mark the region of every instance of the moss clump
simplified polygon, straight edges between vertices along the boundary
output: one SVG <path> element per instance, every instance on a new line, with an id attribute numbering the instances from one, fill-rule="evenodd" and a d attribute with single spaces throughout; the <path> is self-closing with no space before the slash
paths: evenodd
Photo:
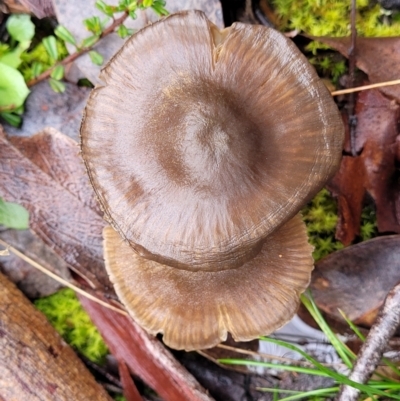
<path id="1" fill-rule="evenodd" d="M 279 29 L 283 31 L 292 30 L 298 30 L 314 36 L 325 36 L 338 37 L 349 36 L 351 27 L 350 20 L 351 2 L 347 0 L 272 0 L 275 11 L 279 21 Z M 400 36 L 400 13 L 384 10 L 378 3 L 373 3 L 368 0 L 357 0 L 357 11 L 356 26 L 358 35 L 368 37 Z M 317 51 L 329 49 L 327 45 L 314 41 L 305 48 L 313 53 L 314 57 L 309 60 L 323 77 L 330 78 L 336 84 L 340 76 L 346 72 L 346 60 L 336 53 L 331 54 Z"/>
<path id="2" fill-rule="evenodd" d="M 309 237 L 309 241 L 315 248 L 313 254 L 315 261 L 316 261 L 336 250 L 343 248 L 343 244 L 335 239 L 335 231 L 338 218 L 337 215 L 337 206 L 335 201 L 326 189 L 322 189 L 315 197 L 303 210 L 303 218 L 307 226 L 307 230 Z"/>
<path id="3" fill-rule="evenodd" d="M 347 0 L 273 0 L 273 5 L 280 22 L 280 29 L 285 30 L 291 30 L 296 29 L 315 36 L 332 36 L 337 37 L 350 35 L 350 19 L 351 3 Z M 379 4 L 372 5 L 368 0 L 357 0 L 357 12 L 356 25 L 358 33 L 362 36 L 372 37 L 395 36 L 400 35 L 400 22 L 397 14 L 393 14 L 381 8 Z M 322 47 L 321 45 L 314 43 L 311 47 L 312 51 Z"/>
<path id="4" fill-rule="evenodd" d="M 335 239 L 336 224 L 338 219 L 337 212 L 337 203 L 327 190 L 323 188 L 315 197 L 302 211 L 303 219 L 306 224 L 309 237 L 309 241 L 315 248 L 313 254 L 314 260 L 316 261 L 331 253 L 344 247 L 342 243 Z M 374 237 L 378 234 L 376 222 L 376 214 L 373 206 L 367 205 L 363 210 L 361 218 L 360 236 L 355 242 L 365 241 Z"/>
<path id="5" fill-rule="evenodd" d="M 117 395 L 113 397 L 115 401 L 127 401 L 125 397 L 122 395 Z"/>
<path id="6" fill-rule="evenodd" d="M 361 218 L 360 237 L 362 241 L 365 241 L 375 237 L 378 235 L 377 223 L 376 218 L 376 213 L 375 208 L 371 205 L 367 205 L 363 210 Z"/>
<path id="7" fill-rule="evenodd" d="M 70 289 L 63 289 L 58 292 L 50 296 L 35 301 L 35 305 L 48 319 L 53 326 L 65 340 L 69 344 L 90 360 L 97 363 L 101 363 L 109 351 L 96 327 L 94 326 L 89 317 L 82 307 L 74 292 Z"/>

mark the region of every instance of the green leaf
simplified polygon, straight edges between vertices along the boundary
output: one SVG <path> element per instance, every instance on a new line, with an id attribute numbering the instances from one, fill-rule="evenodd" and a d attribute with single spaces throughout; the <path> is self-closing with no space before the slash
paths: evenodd
<path id="1" fill-rule="evenodd" d="M 14 50 L 7 53 L 4 56 L 0 57 L 0 60 L 2 63 L 14 68 L 19 68 L 17 67 L 21 64 L 21 60 L 20 56 L 22 52 L 19 48 L 20 47 L 18 47 L 14 49 Z"/>
<path id="2" fill-rule="evenodd" d="M 30 92 L 27 86 L 21 73 L 17 70 L 1 62 L 0 63 L 0 107 L 5 106 L 12 105 L 16 108 L 22 105 Z"/>
<path id="3" fill-rule="evenodd" d="M 99 66 L 103 64 L 104 59 L 102 55 L 96 51 L 95 52 L 94 50 L 89 52 L 89 57 L 90 55 L 91 60 L 94 64 L 99 65 Z"/>
<path id="4" fill-rule="evenodd" d="M 43 39 L 42 42 L 48 54 L 54 61 L 58 59 L 58 55 L 57 44 L 55 37 L 51 35 Z"/>
<path id="5" fill-rule="evenodd" d="M 91 47 L 95 44 L 96 44 L 99 39 L 99 37 L 98 35 L 95 35 L 88 37 L 83 40 L 81 46 L 81 47 L 86 48 Z"/>
<path id="6" fill-rule="evenodd" d="M 98 9 L 102 12 L 108 16 L 113 16 L 113 7 L 112 7 L 108 5 L 102 0 L 97 0 L 95 6 L 96 4 L 97 9 Z"/>
<path id="7" fill-rule="evenodd" d="M 155 0 L 152 6 L 150 7 L 160 16 L 165 16 L 169 15 L 169 12 L 164 8 L 165 2 L 161 1 Z"/>
<path id="8" fill-rule="evenodd" d="M 32 73 L 33 77 L 36 77 L 41 74 L 44 70 L 44 66 L 41 62 L 35 61 L 32 64 Z"/>
<path id="9" fill-rule="evenodd" d="M 65 42 L 69 43 L 73 45 L 76 45 L 76 41 L 74 37 L 70 31 L 68 29 L 61 25 L 58 25 L 55 30 L 55 35 L 59 38 Z"/>
<path id="10" fill-rule="evenodd" d="M 34 35 L 35 31 L 35 25 L 31 22 L 30 15 L 26 14 L 12 14 L 7 21 L 6 27 L 8 32 L 12 38 L 19 42 L 28 41 L 30 42 Z"/>
<path id="11" fill-rule="evenodd" d="M 121 24 L 118 28 L 117 30 L 117 34 L 123 39 L 128 36 L 129 36 L 129 34 L 128 30 L 125 25 Z"/>
<path id="12" fill-rule="evenodd" d="M 20 126 L 22 121 L 21 117 L 13 113 L 7 112 L 2 112 L 0 115 L 6 122 L 15 127 L 19 127 Z"/>
<path id="13" fill-rule="evenodd" d="M 137 14 L 136 14 L 135 10 L 131 10 L 133 11 L 129 11 L 129 16 L 131 19 L 135 19 L 137 18 Z"/>
<path id="14" fill-rule="evenodd" d="M 130 10 L 131 11 L 136 10 L 138 6 L 137 3 L 137 1 L 135 0 L 133 1 L 131 1 L 131 2 L 128 7 L 127 9 L 129 13 Z"/>
<path id="15" fill-rule="evenodd" d="M 143 3 L 143 6 L 147 8 L 152 6 L 154 1 L 152 0 L 143 0 L 142 5 Z"/>
<path id="16" fill-rule="evenodd" d="M 64 83 L 53 78 L 50 78 L 49 81 L 49 83 L 54 92 L 59 93 L 63 93 L 65 90 L 65 85 Z"/>
<path id="17" fill-rule="evenodd" d="M 64 77 L 64 71 L 65 73 L 64 66 L 60 65 L 57 65 L 51 72 L 51 78 L 52 78 L 59 81 L 60 80 Z"/>
<path id="18" fill-rule="evenodd" d="M 96 35 L 100 35 L 102 30 L 102 25 L 99 17 L 98 16 L 94 16 L 84 20 L 84 23 L 87 29 Z"/>
<path id="19" fill-rule="evenodd" d="M 0 224 L 5 226 L 9 228 L 18 229 L 27 229 L 29 226 L 29 214 L 27 210 L 23 207 L 17 204 L 13 203 L 6 202 L 0 197 Z"/>

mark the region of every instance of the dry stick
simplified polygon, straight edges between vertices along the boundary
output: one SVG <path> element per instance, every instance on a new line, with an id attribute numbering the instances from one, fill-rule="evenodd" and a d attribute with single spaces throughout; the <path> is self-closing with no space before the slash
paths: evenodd
<path id="1" fill-rule="evenodd" d="M 355 76 L 356 58 L 356 40 L 357 36 L 356 23 L 356 0 L 352 0 L 351 5 L 351 45 L 350 49 L 348 53 L 349 65 L 349 77 L 348 88 L 354 87 Z M 348 112 L 350 133 L 350 144 L 352 156 L 356 156 L 357 155 L 355 143 L 356 129 L 357 122 L 357 118 L 354 113 L 355 107 L 355 96 L 354 92 L 350 92 L 346 106 L 347 112 Z"/>
<path id="2" fill-rule="evenodd" d="M 367 338 L 360 351 L 356 362 L 349 376 L 350 380 L 363 384 L 367 382 L 375 370 L 390 339 L 394 334 L 400 322 L 400 283 L 389 292 L 374 324 L 369 332 Z M 357 400 L 359 394 L 359 390 L 353 387 L 346 385 L 342 385 L 336 401 L 353 401 Z"/>
<path id="3" fill-rule="evenodd" d="M 50 271 L 43 266 L 38 263 L 4 241 L 0 239 L 0 244 L 20 258 L 29 264 L 60 283 L 70 288 L 76 292 L 97 303 L 105 307 L 124 315 L 128 316 L 128 313 L 124 310 L 120 308 L 115 307 L 90 294 L 66 280 Z"/>
<path id="4" fill-rule="evenodd" d="M 56 66 L 61 65 L 66 65 L 74 61 L 82 55 L 86 53 L 92 49 L 92 47 L 86 47 L 78 50 L 67 57 L 60 62 L 56 64 L 52 67 L 36 77 L 27 82 L 27 86 L 30 87 L 50 77 L 52 71 Z M 114 30 L 126 20 L 129 14 L 125 11 L 122 16 L 114 20 L 112 24 L 107 28 L 103 31 L 99 37 L 99 40 L 105 37 L 114 32 Z"/>
<path id="5" fill-rule="evenodd" d="M 351 88 L 340 90 L 338 90 L 331 92 L 332 97 L 333 96 L 337 96 L 351 93 L 361 91 L 377 88 L 396 85 L 400 84 L 400 79 L 389 81 L 384 82 L 367 85 Z"/>

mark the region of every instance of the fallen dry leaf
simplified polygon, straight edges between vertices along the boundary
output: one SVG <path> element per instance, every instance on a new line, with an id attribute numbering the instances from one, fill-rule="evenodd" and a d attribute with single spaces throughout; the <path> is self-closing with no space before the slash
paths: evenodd
<path id="1" fill-rule="evenodd" d="M 74 196 L 78 198 L 84 206 L 89 208 L 96 212 L 99 216 L 103 216 L 98 203 L 95 198 L 95 194 L 90 185 L 83 162 L 79 155 L 80 150 L 78 144 L 72 139 L 52 128 L 45 128 L 44 130 L 30 137 L 11 136 L 8 139 L 23 155 L 37 166 L 53 180 L 58 183 Z"/>
<path id="2" fill-rule="evenodd" d="M 90 203 L 89 199 L 85 204 L 76 196 L 62 186 L 25 156 L 5 138 L 4 134 L 0 133 L 0 195 L 6 200 L 23 205 L 30 213 L 30 228 L 77 272 L 95 287 L 106 291 L 113 289 L 105 272 L 102 254 L 102 246 L 101 233 L 105 223 L 97 213 L 84 205 Z M 62 165 L 62 158 L 63 146 L 59 148 L 60 166 Z M 76 164 L 81 165 L 78 155 L 76 155 Z M 66 141 L 64 144 L 67 150 L 69 145 Z M 29 139 L 35 141 L 36 135 Z"/>
<path id="3" fill-rule="evenodd" d="M 400 281 L 400 235 L 391 235 L 377 238 L 357 244 L 331 254 L 317 263 L 313 274 L 310 288 L 317 306 L 331 317 L 343 320 L 338 310 L 341 309 L 356 324 L 370 326 L 374 320 L 377 312 L 388 292 L 394 284 Z"/>
<path id="4" fill-rule="evenodd" d="M 352 242 L 359 230 L 362 207 L 362 202 L 367 192 L 375 202 L 376 208 L 378 231 L 383 232 L 391 232 L 400 233 L 400 184 L 397 179 L 397 156 L 399 140 L 398 123 L 400 116 L 400 107 L 396 102 L 388 99 L 377 90 L 371 90 L 359 93 L 355 109 L 357 120 L 355 142 L 355 149 L 359 155 L 355 157 L 344 156 L 339 171 L 327 186 L 338 199 L 339 217 L 339 222 L 335 236 L 346 245 Z"/>
<path id="5" fill-rule="evenodd" d="M 368 38 L 362 37 L 357 37 L 356 42 L 356 52 L 355 59 L 357 67 L 366 73 L 371 83 L 376 83 L 400 79 L 400 37 L 394 37 Z M 348 58 L 351 45 L 351 41 L 350 37 L 343 37 L 339 38 L 306 36 L 309 38 L 326 44 L 338 51 L 344 56 Z M 400 85 L 383 87 L 378 90 L 390 97 L 395 99 L 400 102 Z"/>
<path id="6" fill-rule="evenodd" d="M 0 135 L 0 193 L 5 199 L 24 205 L 30 212 L 30 226 L 37 234 L 82 275 L 90 278 L 100 291 L 107 291 L 108 279 L 103 265 L 102 246 L 102 228 L 105 224 L 97 212 L 90 208 L 92 196 L 87 180 L 82 178 L 77 167 L 73 168 L 69 165 L 75 163 L 82 168 L 82 164 L 78 156 L 76 143 L 67 140 L 51 129 L 45 134 L 25 139 L 12 139 L 13 143 L 23 148 L 25 155 L 9 142 L 4 135 Z M 173 357 L 158 340 L 151 337 L 129 318 L 100 306 L 84 298 L 80 298 L 83 305 L 102 334 L 108 346 L 117 359 L 124 361 L 128 367 L 167 401 L 210 401 L 211 399 L 196 381 Z M 36 140 L 44 146 L 50 154 L 39 155 L 28 149 L 36 149 Z M 56 171 L 61 180 L 55 181 L 52 176 Z M 52 169 L 45 170 L 49 162 Z M 33 157 L 33 162 L 25 156 Z M 44 141 L 47 135 L 52 136 Z M 79 195 L 75 196 L 75 189 Z"/>
<path id="7" fill-rule="evenodd" d="M 107 309 L 85 297 L 79 296 L 80 301 L 105 340 L 111 352 L 118 361 L 123 360 L 132 372 L 138 376 L 151 387 L 166 401 L 211 401 L 212 399 L 190 374 L 186 371 L 160 343 L 156 338 L 150 336 L 133 321 L 128 317 L 111 310 Z"/>
<path id="8" fill-rule="evenodd" d="M 104 389 L 99 385 L 74 352 L 61 338 L 47 320 L 45 316 L 33 307 L 31 303 L 13 284 L 0 273 L 0 399 L 7 401 L 15 400 L 46 401 L 92 400 L 101 401 L 112 401 Z"/>
<path id="9" fill-rule="evenodd" d="M 118 361 L 118 366 L 120 378 L 122 384 L 124 395 L 127 401 L 143 401 L 142 397 L 141 397 L 131 376 L 129 370 L 127 366 L 123 360 Z"/>
<path id="10" fill-rule="evenodd" d="M 53 6 L 52 0 L 4 0 L 5 5 L 7 6 L 10 12 L 15 13 L 30 13 L 34 14 L 38 18 L 53 17 L 55 13 Z"/>

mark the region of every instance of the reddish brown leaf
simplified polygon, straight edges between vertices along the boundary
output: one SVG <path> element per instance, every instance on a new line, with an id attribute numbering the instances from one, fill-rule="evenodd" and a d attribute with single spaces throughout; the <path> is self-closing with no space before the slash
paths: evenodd
<path id="1" fill-rule="evenodd" d="M 353 240 L 360 232 L 360 224 L 362 208 L 362 204 L 365 193 L 365 189 L 363 184 L 365 180 L 365 171 L 360 157 L 354 157 L 344 156 L 341 163 L 339 171 L 335 175 L 329 183 L 327 187 L 338 200 L 338 222 L 336 228 L 336 238 L 346 245 L 350 244 Z M 349 127 L 346 113 L 342 113 L 345 130 L 345 140 L 344 147 L 345 151 L 350 152 L 350 138 Z"/>
<path id="2" fill-rule="evenodd" d="M 388 291 L 392 288 L 394 284 L 400 281 L 400 235 L 392 235 L 373 239 L 338 251 L 328 256 L 317 263 L 312 277 L 311 290 L 318 307 L 331 317 L 342 320 L 338 307 L 343 311 L 354 323 L 368 326 L 373 322 L 374 318 Z"/>
<path id="3" fill-rule="evenodd" d="M 123 360 L 119 361 L 118 360 L 118 365 L 120 377 L 123 389 L 124 395 L 127 401 L 143 401 L 143 400 L 138 391 L 135 384 L 134 383 L 127 366 Z"/>
<path id="4" fill-rule="evenodd" d="M 102 230 L 104 223 L 100 216 L 89 208 L 84 206 L 82 202 L 41 170 L 6 140 L 5 136 L 0 133 L 0 195 L 8 201 L 19 203 L 28 209 L 30 213 L 30 228 L 71 266 L 83 276 L 88 278 L 93 285 L 99 288 L 112 288 L 105 270 L 102 255 Z"/>
<path id="5" fill-rule="evenodd" d="M 19 137 L 17 136 L 9 137 L 9 141 L 28 159 L 38 166 L 41 170 L 49 176 L 82 202 L 84 206 L 91 209 L 101 216 L 103 215 L 95 198 L 95 194 L 90 185 L 84 166 L 83 162 L 79 155 L 80 150 L 78 144 L 73 140 L 52 128 L 45 128 L 44 130 L 30 137 Z"/>
<path id="6" fill-rule="evenodd" d="M 391 37 L 371 38 L 357 37 L 356 44 L 356 66 L 366 73 L 371 83 L 376 83 L 399 79 L 400 75 L 400 37 Z M 351 41 L 349 37 L 336 38 L 326 37 L 317 37 L 309 36 L 309 38 L 326 44 L 338 51 L 346 57 L 348 57 L 351 45 Z M 400 102 L 400 85 L 379 88 L 383 93 L 395 99 Z"/>
<path id="7" fill-rule="evenodd" d="M 45 316 L 33 307 L 29 300 L 10 282 L 0 273 L 0 400 L 9 401 L 13 400 L 28 401 L 51 400 L 57 401 L 78 400 L 112 401 L 104 389 L 98 384 L 73 351 L 61 338 L 47 320 Z"/>
<path id="8" fill-rule="evenodd" d="M 86 298 L 79 296 L 81 302 L 108 345 L 112 354 L 119 360 L 124 360 L 132 372 L 138 376 L 157 392 L 165 401 L 210 401 L 211 399 L 204 390 L 195 380 L 173 357 L 160 343 L 157 339 L 149 336 L 134 322 L 129 318 L 102 306 Z"/>
<path id="9" fill-rule="evenodd" d="M 393 232 L 400 233 L 400 201 L 399 197 L 400 191 L 400 186 L 397 179 L 396 162 L 399 136 L 397 124 L 400 117 L 400 108 L 395 102 L 388 99 L 377 90 L 369 90 L 359 94 L 355 108 L 357 119 L 355 145 L 356 151 L 361 154 L 356 157 L 344 156 L 339 171 L 329 185 L 329 189 L 338 197 L 339 207 L 339 222 L 336 234 L 338 239 L 346 245 L 350 243 L 359 232 L 360 219 L 363 199 L 367 191 L 376 203 L 378 231 L 383 232 Z"/>

